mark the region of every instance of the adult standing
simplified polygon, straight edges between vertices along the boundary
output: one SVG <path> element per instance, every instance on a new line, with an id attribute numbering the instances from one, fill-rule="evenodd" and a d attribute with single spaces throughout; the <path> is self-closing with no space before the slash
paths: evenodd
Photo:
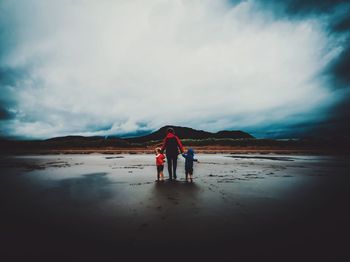
<path id="1" fill-rule="evenodd" d="M 162 148 L 161 149 L 163 153 L 164 149 L 166 151 L 166 155 L 168 168 L 169 176 L 169 180 L 175 179 L 177 178 L 176 174 L 177 162 L 177 158 L 179 153 L 183 153 L 184 151 L 182 144 L 180 140 L 175 134 L 175 132 L 173 128 L 168 128 L 167 130 L 167 134 L 163 142 Z"/>

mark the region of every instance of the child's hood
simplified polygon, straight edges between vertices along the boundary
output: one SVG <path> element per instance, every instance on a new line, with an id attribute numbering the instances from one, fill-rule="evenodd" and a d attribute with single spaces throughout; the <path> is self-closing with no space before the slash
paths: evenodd
<path id="1" fill-rule="evenodd" d="M 187 152 L 188 155 L 192 155 L 193 156 L 195 152 L 194 151 L 192 148 L 189 148 Z"/>

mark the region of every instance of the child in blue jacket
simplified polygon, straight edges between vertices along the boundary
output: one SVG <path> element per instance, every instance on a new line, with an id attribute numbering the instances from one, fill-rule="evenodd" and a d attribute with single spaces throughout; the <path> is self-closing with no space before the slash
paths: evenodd
<path id="1" fill-rule="evenodd" d="M 190 148 L 189 148 L 187 152 L 188 153 L 183 153 L 182 155 L 185 159 L 185 166 L 186 182 L 193 182 L 193 163 L 194 161 L 198 162 L 198 160 L 194 158 L 194 150 Z"/>

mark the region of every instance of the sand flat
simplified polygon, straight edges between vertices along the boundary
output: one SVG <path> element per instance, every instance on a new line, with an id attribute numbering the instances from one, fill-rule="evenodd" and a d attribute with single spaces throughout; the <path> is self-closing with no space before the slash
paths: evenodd
<path id="1" fill-rule="evenodd" d="M 2 210 L 6 210 L 1 235 L 6 244 L 7 255 L 17 258 L 32 256 L 38 259 L 52 256 L 59 245 L 59 257 L 84 257 L 95 260 L 127 256 L 144 257 L 165 254 L 176 250 L 174 257 L 183 255 L 207 258 L 219 254 L 225 256 L 235 250 L 236 257 L 273 257 L 294 248 L 292 255 L 315 256 L 332 257 L 335 251 L 341 257 L 344 244 L 341 240 L 349 230 L 346 204 L 350 194 L 348 189 L 350 164 L 348 156 L 333 156 L 234 154 L 197 154 L 200 163 L 194 165 L 194 184 L 184 182 L 184 160 L 179 156 L 178 182 L 155 183 L 156 173 L 154 156 L 145 154 L 135 155 L 124 154 L 118 155 L 64 155 L 6 156 L 0 158 L 1 197 L 4 201 Z M 21 253 L 12 252 L 20 246 Z M 41 248 L 40 252 L 35 251 L 38 244 Z M 269 249 L 272 245 L 274 252 Z"/>

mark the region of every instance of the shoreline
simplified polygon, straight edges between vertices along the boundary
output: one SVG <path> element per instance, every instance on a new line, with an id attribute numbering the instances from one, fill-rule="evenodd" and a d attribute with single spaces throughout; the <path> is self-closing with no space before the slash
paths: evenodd
<path id="1" fill-rule="evenodd" d="M 243 148 L 221 147 L 192 147 L 196 153 L 205 154 L 275 154 L 292 155 L 290 154 L 299 155 L 311 155 L 309 154 L 318 155 L 350 155 L 350 150 L 342 149 L 341 150 L 337 149 L 289 149 L 267 148 Z M 154 154 L 154 148 L 69 148 L 67 149 L 24 149 L 2 150 L 0 151 L 0 155 L 49 155 L 72 154 L 141 154 Z"/>

